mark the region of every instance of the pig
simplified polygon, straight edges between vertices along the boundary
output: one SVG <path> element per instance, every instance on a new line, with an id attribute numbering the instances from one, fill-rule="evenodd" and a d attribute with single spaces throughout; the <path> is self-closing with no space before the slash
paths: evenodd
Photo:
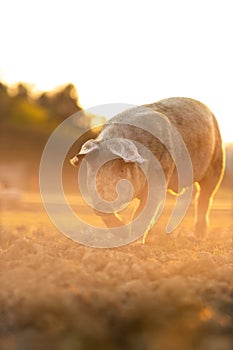
<path id="1" fill-rule="evenodd" d="M 176 130 L 181 137 L 189 154 L 192 166 L 192 177 L 187 181 L 186 186 L 196 185 L 197 191 L 195 207 L 194 234 L 197 239 L 205 238 L 208 230 L 209 212 L 212 200 L 221 182 L 224 170 L 224 155 L 222 139 L 216 118 L 207 106 L 196 100 L 184 97 L 172 97 L 153 103 L 127 109 L 108 120 L 97 137 L 84 143 L 80 151 L 71 159 L 71 163 L 76 166 L 88 155 L 94 154 L 93 160 L 97 158 L 99 153 L 103 151 L 104 143 L 117 158 L 108 160 L 97 172 L 95 183 L 96 189 L 101 198 L 110 202 L 116 200 L 117 196 L 116 187 L 119 180 L 128 179 L 133 186 L 133 198 L 139 199 L 139 205 L 135 213 L 135 217 L 141 212 L 145 205 L 148 193 L 148 183 L 146 179 L 146 165 L 148 161 L 137 145 L 141 144 L 151 151 L 159 162 L 163 171 L 167 190 L 177 193 L 179 189 L 176 165 L 170 151 L 175 150 L 179 147 L 170 130 L 168 133 L 166 125 L 171 126 L 171 130 Z M 123 224 L 116 213 L 105 213 L 100 210 L 95 210 L 96 215 L 101 215 L 105 225 L 110 228 Z M 134 125 L 143 125 L 144 122 L 152 130 L 160 129 L 158 133 L 166 142 L 161 141 L 160 137 L 155 137 L 154 133 Z M 155 115 L 159 117 L 165 124 L 156 122 Z M 106 141 L 110 141 L 108 147 Z"/>

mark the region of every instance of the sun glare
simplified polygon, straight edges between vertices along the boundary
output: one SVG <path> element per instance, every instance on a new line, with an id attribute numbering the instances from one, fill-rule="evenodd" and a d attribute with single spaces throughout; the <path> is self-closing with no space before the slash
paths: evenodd
<path id="1" fill-rule="evenodd" d="M 91 126 L 92 128 L 96 127 L 100 125 L 100 126 L 104 124 L 106 120 L 107 119 L 103 116 L 92 116 L 91 121 Z"/>

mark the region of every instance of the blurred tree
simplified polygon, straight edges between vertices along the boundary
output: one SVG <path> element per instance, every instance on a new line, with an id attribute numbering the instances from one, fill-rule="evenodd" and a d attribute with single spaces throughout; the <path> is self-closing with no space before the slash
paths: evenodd
<path id="1" fill-rule="evenodd" d="M 42 93 L 38 100 L 39 105 L 48 109 L 50 114 L 51 119 L 56 119 L 58 123 L 59 123 L 71 115 L 81 110 L 81 108 L 78 103 L 78 97 L 76 89 L 73 84 L 69 84 L 57 90 L 56 90 L 51 93 Z"/>
<path id="2" fill-rule="evenodd" d="M 48 123 L 47 122 L 49 118 L 48 117 L 48 113 L 46 109 L 40 106 L 32 101 L 28 101 L 27 99 L 21 99 L 23 98 L 18 99 L 18 95 L 17 97 L 12 103 L 10 113 L 10 121 L 19 124 L 26 126 L 27 125 L 31 125 L 36 127 L 40 126 L 42 127 L 46 127 Z"/>
<path id="3" fill-rule="evenodd" d="M 2 121 L 1 134 L 0 140 L 1 144 L 0 149 L 0 159 L 3 164 L 14 164 L 17 162 L 23 164 L 28 173 L 26 182 L 30 183 L 30 177 L 38 180 L 39 167 L 41 155 L 48 139 L 52 131 L 66 118 L 77 112 L 81 111 L 81 114 L 74 118 L 73 128 L 65 131 L 74 134 L 77 138 L 77 142 L 74 146 L 71 152 L 71 157 L 76 152 L 87 139 L 95 137 L 98 131 L 95 130 L 85 134 L 85 130 L 91 128 L 93 117 L 85 113 L 78 104 L 78 95 L 75 86 L 71 83 L 53 91 L 44 92 L 38 97 L 31 93 L 30 86 L 20 82 L 16 87 L 10 87 L 0 83 L 0 116 Z M 70 173 L 70 166 L 68 158 L 65 165 L 67 169 L 67 173 L 66 177 L 68 178 Z"/>
<path id="4" fill-rule="evenodd" d="M 19 83 L 16 88 L 16 97 L 17 97 L 21 98 L 25 100 L 28 99 L 29 96 L 27 87 L 23 83 Z"/>
<path id="5" fill-rule="evenodd" d="M 8 94 L 7 88 L 6 85 L 5 85 L 0 82 L 0 119 L 1 123 L 7 119 L 8 117 L 11 100 Z"/>

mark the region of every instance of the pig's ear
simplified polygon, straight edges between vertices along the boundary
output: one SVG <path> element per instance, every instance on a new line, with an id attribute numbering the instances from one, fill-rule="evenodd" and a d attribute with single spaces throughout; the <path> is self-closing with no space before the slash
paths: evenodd
<path id="1" fill-rule="evenodd" d="M 99 142 L 93 139 L 91 139 L 89 140 L 83 144 L 83 145 L 79 153 L 77 154 L 81 155 L 85 155 L 95 150 L 98 150 L 99 148 Z"/>
<path id="2" fill-rule="evenodd" d="M 145 159 L 139 154 L 138 149 L 134 143 L 134 142 L 128 139 L 119 139 L 116 141 L 114 140 L 107 146 L 112 153 L 118 156 L 124 160 L 126 162 L 131 162 L 139 164 L 143 164 L 147 163 L 147 160 Z"/>
<path id="3" fill-rule="evenodd" d="M 92 139 L 91 139 L 84 143 L 81 149 L 78 154 L 77 154 L 72 158 L 70 159 L 70 163 L 75 166 L 77 166 L 84 157 L 85 155 L 90 153 L 94 151 L 99 149 L 99 143 L 96 141 Z"/>

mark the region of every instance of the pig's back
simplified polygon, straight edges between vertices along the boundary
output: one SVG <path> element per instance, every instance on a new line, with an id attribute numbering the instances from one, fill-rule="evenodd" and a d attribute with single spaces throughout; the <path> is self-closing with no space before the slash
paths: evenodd
<path id="1" fill-rule="evenodd" d="M 151 104 L 143 106 L 135 107 L 125 111 L 115 116 L 109 120 L 99 136 L 102 139 L 111 139 L 120 137 L 127 138 L 143 143 L 147 147 L 154 153 L 160 161 L 167 152 L 166 147 L 179 147 L 174 143 L 171 129 L 167 127 L 171 123 L 179 133 L 184 141 L 188 150 L 192 161 L 195 179 L 196 180 L 204 174 L 209 164 L 214 151 L 215 141 L 215 128 L 214 117 L 211 111 L 205 105 L 198 101 L 188 98 L 177 97 L 165 99 Z M 153 135 L 161 135 L 164 141 L 164 145 Z M 155 117 L 156 113 L 160 118 Z"/>

